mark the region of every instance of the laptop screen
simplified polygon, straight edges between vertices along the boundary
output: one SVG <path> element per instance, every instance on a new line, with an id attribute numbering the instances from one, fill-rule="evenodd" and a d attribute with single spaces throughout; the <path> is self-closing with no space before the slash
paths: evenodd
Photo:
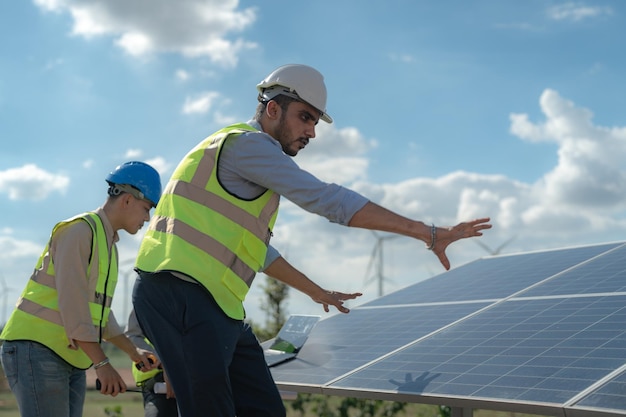
<path id="1" fill-rule="evenodd" d="M 320 316 L 302 315 L 292 315 L 285 323 L 274 340 L 269 342 L 269 346 L 264 349 L 265 356 L 267 364 L 270 366 L 283 362 L 296 356 L 297 352 L 302 348 L 313 328 L 320 319 Z M 265 342 L 263 345 L 266 346 Z"/>

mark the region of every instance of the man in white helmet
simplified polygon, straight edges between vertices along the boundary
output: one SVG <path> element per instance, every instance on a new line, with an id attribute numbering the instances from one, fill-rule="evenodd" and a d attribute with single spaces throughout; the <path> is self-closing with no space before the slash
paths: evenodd
<path id="1" fill-rule="evenodd" d="M 345 300 L 356 298 L 360 293 L 347 294 L 325 290 L 288 264 L 269 243 L 281 196 L 307 210 L 341 225 L 397 233 L 423 241 L 447 270 L 451 266 L 445 252 L 447 246 L 459 239 L 482 235 L 482 230 L 490 228 L 489 219 L 483 218 L 441 229 L 401 216 L 369 201 L 366 197 L 339 185 L 326 183 L 300 168 L 292 159 L 314 138 L 317 121 L 333 122 L 326 110 L 327 93 L 323 77 L 316 69 L 303 65 L 286 65 L 276 69 L 257 85 L 259 106 L 252 120 L 226 127 L 203 140 L 184 157 L 168 183 L 140 247 L 136 266 L 139 273 L 133 296 L 135 312 L 145 334 L 154 344 L 167 369 L 182 416 L 285 416 L 285 409 L 265 361 L 262 349 L 244 318 L 243 302 L 256 273 L 262 271 L 308 295 L 328 312 L 330 304 L 345 314 L 349 311 L 343 304 Z"/>

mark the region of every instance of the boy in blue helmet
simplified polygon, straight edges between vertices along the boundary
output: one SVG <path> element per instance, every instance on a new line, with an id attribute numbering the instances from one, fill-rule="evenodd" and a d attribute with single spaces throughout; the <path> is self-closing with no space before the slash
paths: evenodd
<path id="1" fill-rule="evenodd" d="M 120 328 L 111 309 L 112 298 L 117 280 L 118 256 L 116 244 L 119 229 L 135 235 L 150 218 L 150 211 L 158 203 L 161 193 L 160 176 L 154 168 L 142 162 L 132 161 L 116 167 L 106 178 L 108 185 L 108 197 L 102 207 L 60 222 L 54 226 L 48 243 L 39 259 L 32 275 L 0 337 L 4 342 L 0 350 L 4 370 L 22 416 L 63 416 L 82 417 L 86 385 L 86 369 L 93 366 L 101 385 L 100 392 L 113 396 L 126 391 L 127 387 L 118 372 L 112 367 L 100 344 L 106 340 L 125 352 L 135 362 L 143 362 L 146 372 L 158 366 L 149 359 L 150 352 L 135 346 Z"/>

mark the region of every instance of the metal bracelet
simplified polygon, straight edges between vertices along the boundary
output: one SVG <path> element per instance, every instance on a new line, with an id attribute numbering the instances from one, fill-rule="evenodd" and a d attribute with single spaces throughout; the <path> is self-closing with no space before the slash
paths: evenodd
<path id="1" fill-rule="evenodd" d="M 436 227 L 433 223 L 431 226 L 431 242 L 430 246 L 427 247 L 428 250 L 433 250 L 435 246 L 436 242 Z"/>
<path id="2" fill-rule="evenodd" d="M 94 369 L 96 369 L 96 370 L 110 363 L 110 361 L 108 357 L 104 357 L 106 358 L 100 362 L 96 364 L 94 364 Z"/>

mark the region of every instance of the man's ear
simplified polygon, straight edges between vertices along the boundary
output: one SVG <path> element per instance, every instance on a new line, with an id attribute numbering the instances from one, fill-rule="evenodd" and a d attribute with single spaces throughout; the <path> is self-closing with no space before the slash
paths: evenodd
<path id="1" fill-rule="evenodd" d="M 122 193 L 119 198 L 122 201 L 120 201 L 123 207 L 125 207 L 129 206 L 133 197 L 130 193 L 124 192 L 126 193 Z"/>
<path id="2" fill-rule="evenodd" d="M 273 120 L 277 120 L 280 118 L 282 109 L 279 104 L 275 101 L 271 100 L 267 103 L 265 111 L 269 119 Z"/>

